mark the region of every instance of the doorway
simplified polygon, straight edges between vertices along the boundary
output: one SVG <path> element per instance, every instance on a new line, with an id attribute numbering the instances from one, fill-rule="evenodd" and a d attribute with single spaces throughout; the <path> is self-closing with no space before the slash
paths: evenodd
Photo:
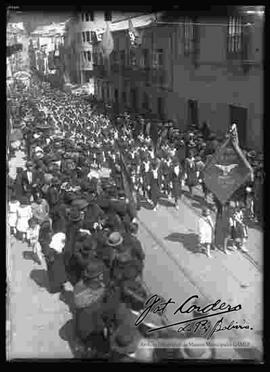
<path id="1" fill-rule="evenodd" d="M 193 125 L 195 124 L 197 128 L 198 126 L 198 101 L 196 100 L 188 100 L 188 126 Z"/>
<path id="2" fill-rule="evenodd" d="M 236 123 L 237 127 L 238 136 L 239 142 L 240 147 L 245 147 L 246 143 L 247 127 L 247 116 L 248 112 L 247 108 L 239 107 L 240 106 L 229 105 L 230 109 L 230 123 L 228 124 Z"/>

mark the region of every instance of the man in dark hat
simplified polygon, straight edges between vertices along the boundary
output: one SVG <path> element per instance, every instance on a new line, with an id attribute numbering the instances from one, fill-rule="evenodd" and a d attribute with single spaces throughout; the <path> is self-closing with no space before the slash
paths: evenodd
<path id="1" fill-rule="evenodd" d="M 22 172 L 22 176 L 21 180 L 24 191 L 24 194 L 31 195 L 33 194 L 33 185 L 35 185 L 37 181 L 37 172 L 34 170 L 33 163 L 34 162 L 28 161 L 26 163 L 26 170 Z"/>
<path id="2" fill-rule="evenodd" d="M 105 294 L 104 274 L 106 270 L 102 261 L 95 259 L 89 263 L 83 273 L 81 281 L 76 284 L 74 288 L 75 319 L 75 324 L 76 334 L 79 339 L 85 346 L 91 352 L 92 356 L 100 356 L 108 353 L 109 349 L 109 345 L 104 335 L 105 324 L 102 318 L 102 305 Z"/>

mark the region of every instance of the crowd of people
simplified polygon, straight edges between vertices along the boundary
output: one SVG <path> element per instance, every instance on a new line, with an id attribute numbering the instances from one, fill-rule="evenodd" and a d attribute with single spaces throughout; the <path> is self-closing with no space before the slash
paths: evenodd
<path id="1" fill-rule="evenodd" d="M 151 312 L 137 328 L 134 324 L 141 313 L 148 294 L 143 283 L 143 273 L 145 254 L 138 235 L 137 211 L 143 198 L 149 201 L 156 211 L 162 193 L 171 198 L 178 209 L 183 189 L 186 184 L 191 195 L 195 186 L 200 185 L 205 195 L 209 194 L 204 184 L 202 171 L 208 155 L 212 155 L 219 143 L 210 133 L 206 123 L 201 130 L 193 128 L 186 132 L 181 133 L 173 128 L 173 123 L 168 121 L 164 127 L 127 113 L 113 117 L 79 98 L 49 87 L 34 80 L 27 92 L 14 92 L 10 98 L 19 109 L 13 112 L 13 128 L 19 128 L 17 141 L 13 139 L 9 152 L 11 158 L 19 148 L 26 153 L 26 169 L 18 168 L 15 177 L 9 177 L 9 224 L 12 234 L 18 239 L 29 244 L 38 263 L 46 262 L 51 293 L 64 293 L 73 288 L 73 312 L 77 342 L 77 351 L 82 356 L 93 358 L 105 358 L 115 361 L 158 361 L 169 358 L 195 358 L 188 349 L 169 349 L 139 348 L 140 341 L 148 337 L 147 330 L 164 325 L 163 317 Z M 262 218 L 257 208 L 254 184 L 244 187 L 245 204 L 252 217 Z M 238 204 L 228 218 L 233 241 L 238 239 L 237 221 L 243 221 L 242 206 Z M 150 335 L 157 337 L 179 337 L 178 332 L 161 330 Z M 206 344 L 198 353 L 197 358 L 213 357 Z M 210 258 L 211 243 L 201 233 L 201 242 Z M 209 215 L 206 207 L 203 215 Z"/>

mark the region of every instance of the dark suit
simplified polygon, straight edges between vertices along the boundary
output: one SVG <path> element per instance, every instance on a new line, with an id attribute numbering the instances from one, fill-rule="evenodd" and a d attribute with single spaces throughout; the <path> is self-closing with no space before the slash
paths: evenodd
<path id="1" fill-rule="evenodd" d="M 28 171 L 26 170 L 22 172 L 22 176 L 21 180 L 23 189 L 24 191 L 24 195 L 31 194 L 33 193 L 33 186 L 38 180 L 38 175 L 37 171 L 30 171 L 31 175 L 29 178 Z"/>

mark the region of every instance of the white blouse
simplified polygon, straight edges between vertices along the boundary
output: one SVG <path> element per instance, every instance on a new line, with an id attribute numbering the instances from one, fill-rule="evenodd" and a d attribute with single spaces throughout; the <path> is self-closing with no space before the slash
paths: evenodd
<path id="1" fill-rule="evenodd" d="M 154 179 L 157 179 L 158 177 L 158 170 L 156 169 L 157 170 L 153 170 Z"/>

